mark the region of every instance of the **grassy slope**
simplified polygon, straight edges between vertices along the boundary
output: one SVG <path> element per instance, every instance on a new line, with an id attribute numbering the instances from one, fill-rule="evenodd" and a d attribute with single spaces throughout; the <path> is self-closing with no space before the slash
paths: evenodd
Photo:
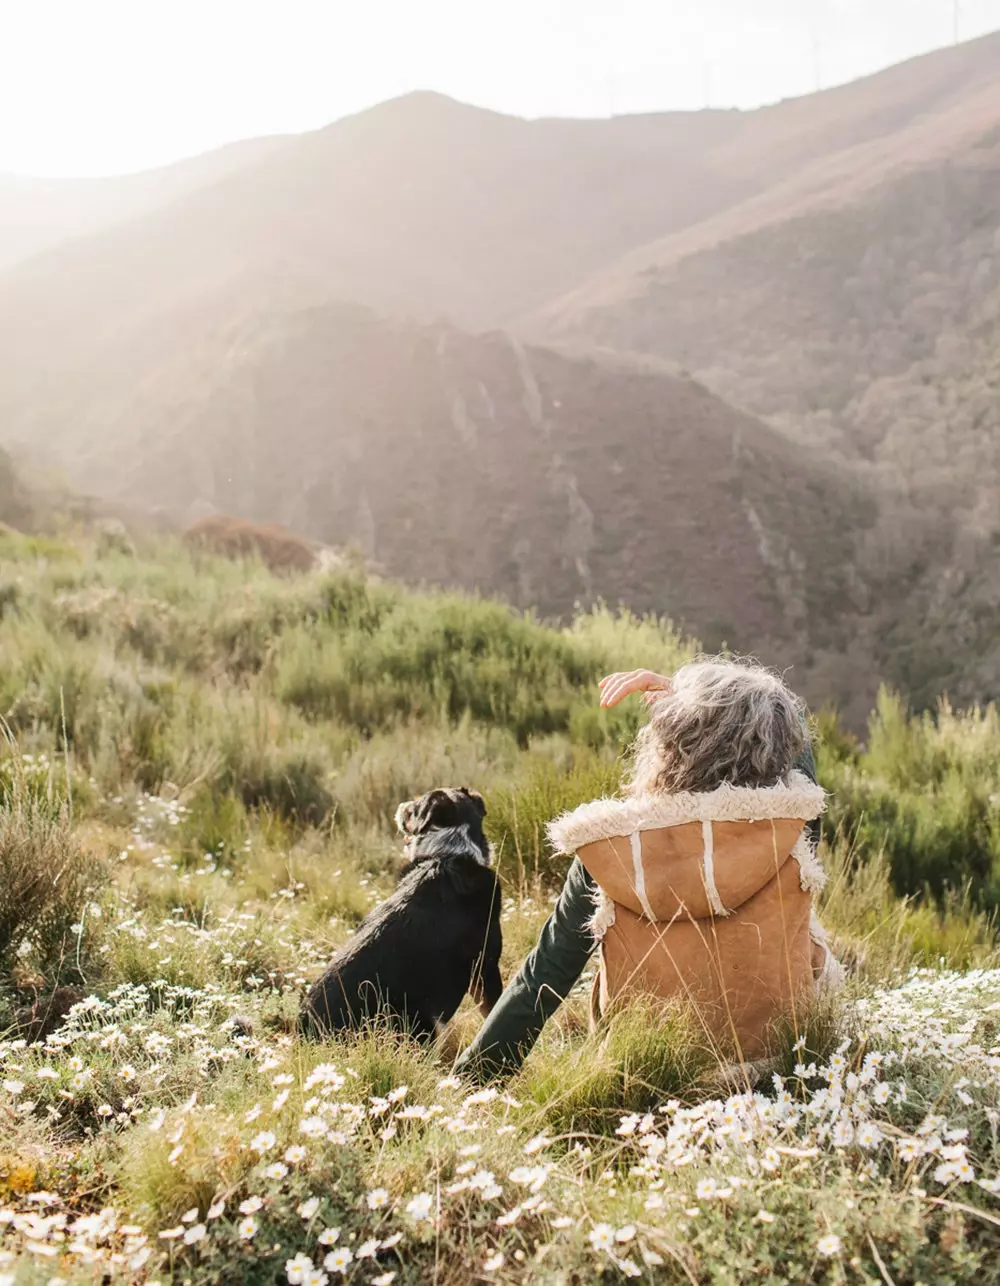
<path id="1" fill-rule="evenodd" d="M 4 1242 L 20 1281 L 91 1280 L 109 1270 L 122 1279 L 274 1282 L 299 1252 L 353 1281 L 586 1280 L 877 1280 L 879 1261 L 896 1282 L 996 1280 L 998 1200 L 975 1179 L 996 1177 L 997 1043 L 997 973 L 923 974 L 898 987 L 913 962 L 972 969 L 997 963 L 990 924 L 959 895 L 944 910 L 894 897 L 878 830 L 859 831 L 850 814 L 862 789 L 892 795 L 901 778 L 928 786 L 958 774 L 971 792 L 990 773 L 1000 742 L 994 715 L 937 733 L 886 708 L 867 756 L 828 730 L 822 772 L 838 781 L 838 820 L 857 840 L 826 855 L 832 874 L 823 913 L 857 968 L 848 1003 L 802 1015 L 786 1037 L 787 1095 L 715 1100 L 713 1055 L 685 1015 L 623 1023 L 603 1046 L 585 1035 L 585 986 L 551 1026 L 508 1096 L 473 1096 L 447 1079 L 450 1054 L 477 1021 L 464 1011 L 446 1047 L 427 1055 L 374 1036 L 337 1045 L 303 1047 L 282 1030 L 304 983 L 390 881 L 397 847 L 387 824 L 398 799 L 447 780 L 484 787 L 506 890 L 504 975 L 509 975 L 537 932 L 560 877 L 538 842 L 542 823 L 562 808 L 615 786 L 615 751 L 633 732 L 629 714 L 595 712 L 592 682 L 605 668 L 642 662 L 670 669 L 688 649 L 666 626 L 596 614 L 558 632 L 458 596 L 420 597 L 346 577 L 276 581 L 258 569 L 191 560 L 163 547 L 142 561 L 7 539 L 3 549 L 0 706 L 30 761 L 8 757 L 0 771 L 0 942 L 7 1012 L 61 981 L 97 994 L 46 1047 L 1 1043 L 0 1191 L 15 1220 Z M 17 930 L 14 853 L 27 851 L 95 882 L 87 906 L 51 904 L 41 934 Z M 253 1038 L 235 1038 L 225 1021 L 236 1011 L 253 1016 Z"/>

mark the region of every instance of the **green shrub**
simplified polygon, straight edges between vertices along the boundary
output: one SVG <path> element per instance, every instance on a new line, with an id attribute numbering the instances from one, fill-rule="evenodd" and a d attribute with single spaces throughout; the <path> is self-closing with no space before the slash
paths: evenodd
<path id="1" fill-rule="evenodd" d="M 868 750 L 862 751 L 841 740 L 821 749 L 818 768 L 822 782 L 832 792 L 828 828 L 845 836 L 861 859 L 885 852 L 896 893 L 903 895 L 930 893 L 939 900 L 965 889 L 981 907 L 1000 906 L 1000 800 L 996 788 L 1000 770 L 1000 717 L 993 706 L 958 716 L 944 703 L 935 714 L 909 715 L 899 697 L 883 690 L 871 720 Z"/>
<path id="2" fill-rule="evenodd" d="M 528 882 L 539 877 L 560 883 L 567 870 L 567 858 L 553 856 L 546 840 L 545 825 L 562 813 L 586 801 L 618 792 L 621 781 L 621 764 L 610 754 L 579 749 L 572 752 L 569 762 L 559 763 L 541 753 L 525 759 L 511 784 L 498 785 L 485 792 L 488 810 L 487 831 L 495 846 L 501 872 L 523 889 Z"/>
<path id="3" fill-rule="evenodd" d="M 466 718 L 456 726 L 407 723 L 390 732 L 380 733 L 359 745 L 337 773 L 334 789 L 339 815 L 345 823 L 377 826 L 395 834 L 393 819 L 399 803 L 416 797 L 437 786 L 465 786 L 482 790 L 511 773 L 518 756 L 517 746 L 511 735 L 502 730 L 483 728 Z"/>
<path id="4" fill-rule="evenodd" d="M 67 808 L 56 808 L 51 797 L 44 797 L 20 768 L 6 776 L 5 798 L 0 799 L 0 970 L 9 978 L 19 967 L 40 972 L 48 983 L 65 982 L 77 972 L 79 932 L 74 927 L 82 922 L 89 902 L 98 897 L 108 878 L 105 866 L 83 850 L 73 835 Z"/>

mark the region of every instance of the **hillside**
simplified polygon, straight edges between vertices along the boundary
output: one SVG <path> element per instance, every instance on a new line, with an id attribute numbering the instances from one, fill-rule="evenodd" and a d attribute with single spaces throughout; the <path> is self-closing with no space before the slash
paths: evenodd
<path id="1" fill-rule="evenodd" d="M 869 578 L 882 566 L 886 592 L 879 664 L 918 701 L 931 701 L 943 686 L 964 701 L 1000 691 L 1000 655 L 997 648 L 1000 590 L 995 553 L 1000 534 L 1000 100 L 996 101 L 997 126 L 946 157 L 843 199 L 712 242 L 705 232 L 661 243 L 659 260 L 603 278 L 552 307 L 535 327 L 538 334 L 674 358 L 720 394 L 865 477 L 881 498 L 879 522 L 862 565 Z"/>
<path id="2" fill-rule="evenodd" d="M 95 233 L 151 212 L 258 159 L 282 142 L 279 138 L 251 139 L 158 169 L 120 177 L 79 179 L 35 178 L 0 173 L 0 271 L 73 238 Z"/>
<path id="3" fill-rule="evenodd" d="M 140 217 L 44 255 L 5 273 L 0 291 L 0 337 L 22 363 L 47 365 L 55 345 L 64 359 L 85 355 L 134 319 L 242 282 L 253 273 L 280 274 L 317 301 L 333 295 L 385 310 L 440 316 L 473 328 L 512 324 L 664 237 L 699 225 L 815 174 L 836 189 L 862 170 L 879 179 L 890 156 L 897 167 L 912 166 L 997 119 L 994 79 L 1000 52 L 1000 35 L 913 61 L 853 85 L 755 111 L 673 113 L 592 121 L 516 119 L 466 106 L 433 94 L 412 94 L 306 135 L 269 144 L 260 159 L 220 177 L 215 164 L 204 182 Z"/>
<path id="4" fill-rule="evenodd" d="M 100 555 L 88 541 L 58 546 L 49 559 L 7 542 L 0 571 L 0 894 L 0 1118 L 4 1275 L 26 1286 L 62 1281 L 264 1286 L 331 1281 L 368 1286 L 530 1286 L 634 1280 L 646 1286 L 727 1286 L 731 1283 L 1000 1283 L 1000 1034 L 1000 954 L 990 909 L 1000 901 L 1000 720 L 995 709 L 924 721 L 883 700 L 861 751 L 827 721 L 818 768 L 837 805 L 818 858 L 829 876 L 815 904 L 850 977 L 770 1033 L 771 1069 L 734 1068 L 724 1026 L 677 1004 L 665 1009 L 634 998 L 593 1031 L 587 1022 L 596 953 L 512 1081 L 484 1089 L 455 1075 L 454 1059 L 483 1021 L 470 997 L 435 1043 L 419 1046 L 379 1029 L 305 1040 L 295 1022 L 305 990 L 398 882 L 405 856 L 392 820 L 400 801 L 460 781 L 482 790 L 502 893 L 502 979 L 511 980 L 549 915 L 568 863 L 543 843 L 547 821 L 619 785 L 642 704 L 596 709 L 598 676 L 639 660 L 670 674 L 691 650 L 672 630 L 598 611 L 557 630 L 460 594 L 422 594 L 341 571 L 288 578 L 150 543 L 136 559 Z"/>
<path id="5" fill-rule="evenodd" d="M 0 275 L 0 440 L 47 452 L 73 485 L 197 516 L 211 508 L 282 523 L 331 543 L 354 539 L 400 576 L 481 586 L 555 614 L 596 595 L 671 612 L 711 643 L 723 639 L 805 664 L 830 693 L 864 705 L 876 672 L 928 701 L 946 684 L 970 700 L 1000 685 L 995 629 L 1000 593 L 990 568 L 995 498 L 990 368 L 996 310 L 997 73 L 1000 35 L 910 62 L 853 85 L 752 112 L 678 113 L 601 121 L 515 120 L 428 94 L 409 95 L 300 138 L 277 140 L 228 169 L 206 157 L 204 182 L 181 181 L 174 197 L 12 266 Z M 682 364 L 746 416 L 672 374 Z M 499 325 L 520 336 L 520 342 L 474 331 Z M 463 486 L 445 490 L 443 479 L 460 466 Z M 749 464 L 735 440 L 763 453 Z"/>
<path id="6" fill-rule="evenodd" d="M 566 616 L 578 600 L 624 602 L 639 611 L 666 612 L 710 642 L 760 647 L 786 663 L 845 642 L 830 626 L 835 613 L 851 603 L 857 529 L 872 518 L 862 493 L 751 417 L 734 411 L 695 383 L 620 360 L 575 357 L 521 345 L 501 334 L 474 337 L 445 326 L 385 321 L 353 304 L 296 312 L 273 311 L 196 337 L 165 373 L 137 368 L 127 388 L 113 375 L 101 391 L 91 387 L 91 415 L 81 413 L 71 385 L 46 425 L 69 473 L 115 498 L 167 508 L 186 521 L 216 510 L 283 524 L 330 545 L 356 544 L 394 576 L 499 593 L 515 604 Z"/>

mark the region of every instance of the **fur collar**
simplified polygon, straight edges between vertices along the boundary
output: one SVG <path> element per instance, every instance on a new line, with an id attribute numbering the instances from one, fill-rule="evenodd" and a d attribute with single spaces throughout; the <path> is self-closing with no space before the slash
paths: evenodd
<path id="1" fill-rule="evenodd" d="M 725 784 L 711 791 L 670 794 L 651 794 L 625 799 L 603 798 L 584 804 L 554 820 L 546 827 L 549 841 L 557 853 L 572 854 L 585 845 L 609 837 L 627 836 L 635 832 L 696 822 L 757 821 L 793 818 L 810 821 L 820 816 L 825 807 L 825 791 L 801 772 L 792 771 L 784 783 L 768 788 L 735 787 Z"/>

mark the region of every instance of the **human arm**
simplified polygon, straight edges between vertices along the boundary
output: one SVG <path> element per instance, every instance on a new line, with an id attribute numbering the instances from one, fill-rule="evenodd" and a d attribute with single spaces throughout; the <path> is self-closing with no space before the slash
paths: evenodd
<path id="1" fill-rule="evenodd" d="M 574 859 L 555 907 L 533 949 L 472 1042 L 460 1058 L 455 1070 L 481 1083 L 516 1072 L 537 1039 L 545 1022 L 558 1008 L 578 980 L 596 945 L 589 926 L 595 907 L 596 886 L 578 859 Z"/>

